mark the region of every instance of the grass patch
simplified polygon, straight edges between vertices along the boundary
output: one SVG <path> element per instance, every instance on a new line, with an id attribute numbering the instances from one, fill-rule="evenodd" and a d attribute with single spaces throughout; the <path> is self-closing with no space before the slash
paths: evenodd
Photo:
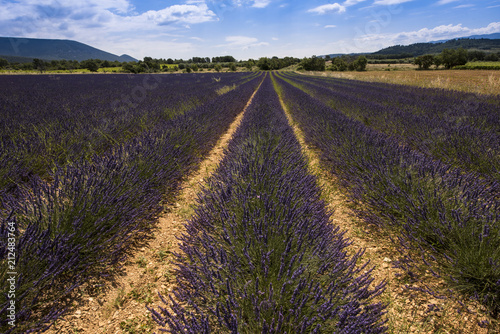
<path id="1" fill-rule="evenodd" d="M 500 62 L 496 62 L 490 61 L 492 62 L 482 61 L 477 61 L 475 62 L 468 62 L 467 64 L 459 66 L 455 66 L 454 69 L 467 70 L 500 70 Z"/>
<path id="2" fill-rule="evenodd" d="M 139 318 L 135 317 L 137 318 L 127 319 L 126 321 L 122 321 L 120 324 L 120 329 L 125 333 L 133 334 L 150 333 L 154 330 L 154 323 L 151 318 L 143 319 Z"/>
<path id="3" fill-rule="evenodd" d="M 237 87 L 236 84 L 234 84 L 230 86 L 226 85 L 220 88 L 216 91 L 218 95 L 222 95 L 230 91 L 235 89 Z"/>

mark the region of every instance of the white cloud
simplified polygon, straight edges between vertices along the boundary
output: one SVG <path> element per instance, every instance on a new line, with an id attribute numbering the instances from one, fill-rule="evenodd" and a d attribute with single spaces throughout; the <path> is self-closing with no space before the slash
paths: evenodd
<path id="1" fill-rule="evenodd" d="M 396 5 L 407 2 L 414 1 L 412 0 L 376 0 L 374 3 L 374 5 Z"/>
<path id="2" fill-rule="evenodd" d="M 343 6 L 348 7 L 348 6 L 352 6 L 365 1 L 367 0 L 346 0 L 343 4 Z"/>
<path id="3" fill-rule="evenodd" d="M 348 41 L 342 41 L 339 43 L 341 50 L 335 50 L 335 52 L 349 53 L 352 52 L 367 52 L 376 51 L 382 48 L 394 45 L 407 45 L 422 42 L 428 42 L 437 40 L 450 39 L 474 35 L 488 34 L 500 32 L 500 22 L 493 22 L 484 27 L 473 28 L 466 27 L 461 24 L 440 25 L 433 28 L 424 28 L 419 30 L 388 34 L 360 34 L 353 39 Z"/>
<path id="4" fill-rule="evenodd" d="M 24 30 L 23 36 L 51 27 L 53 33 L 57 34 L 58 30 L 53 28 L 63 24 L 75 32 L 94 27 L 99 27 L 105 30 L 118 30 L 122 31 L 139 28 L 150 29 L 157 25 L 188 24 L 194 24 L 218 20 L 216 15 L 209 9 L 204 1 L 196 0 L 189 0 L 187 4 L 170 6 L 163 9 L 139 14 L 133 12 L 134 8 L 128 0 L 91 0 L 83 2 L 76 2 L 69 0 L 27 0 L 20 3 L 9 3 L 1 10 L 0 17 L 1 21 L 12 20 L 11 28 L 20 31 Z"/>
<path id="5" fill-rule="evenodd" d="M 439 5 L 443 5 L 458 1 L 459 0 L 440 0 L 436 3 Z"/>
<path id="6" fill-rule="evenodd" d="M 24 1 L 17 3 L 25 8 L 31 7 L 40 13 L 44 12 L 50 14 L 50 12 L 54 13 L 63 8 L 77 10 L 84 8 L 91 10 L 97 11 L 105 9 L 106 10 L 112 10 L 119 13 L 127 13 L 135 7 L 127 0 L 89 0 L 84 2 L 80 1 L 64 0 L 24 0 Z"/>
<path id="7" fill-rule="evenodd" d="M 465 5 L 460 5 L 453 7 L 454 9 L 469 8 L 476 6 L 472 4 L 463 4 Z"/>
<path id="8" fill-rule="evenodd" d="M 252 6 L 252 7 L 259 8 L 263 8 L 267 7 L 270 3 L 272 1 L 268 0 L 255 0 Z"/>
<path id="9" fill-rule="evenodd" d="M 229 36 L 225 38 L 225 41 L 230 43 L 227 45 L 234 45 L 238 46 L 245 45 L 253 44 L 259 41 L 258 40 L 257 38 L 242 36 Z"/>
<path id="10" fill-rule="evenodd" d="M 316 7 L 307 11 L 308 12 L 315 13 L 321 15 L 325 14 L 329 12 L 335 12 L 342 13 L 346 11 L 346 8 L 338 3 L 335 3 L 331 4 L 327 4 Z"/>
<path id="11" fill-rule="evenodd" d="M 337 26 L 335 25 L 325 25 L 324 28 L 334 28 Z"/>
<path id="12" fill-rule="evenodd" d="M 105 50 L 112 48 L 116 54 L 123 54 L 125 53 L 134 56 L 139 59 L 141 59 L 145 56 L 150 56 L 160 58 L 176 57 L 183 58 L 191 58 L 198 50 L 196 44 L 183 41 L 165 40 L 161 37 L 157 37 L 159 38 L 144 40 L 132 38 L 128 40 L 113 41 L 109 41 L 106 48 L 102 48 Z"/>
<path id="13" fill-rule="evenodd" d="M 144 19 L 150 20 L 159 25 L 166 25 L 174 23 L 197 24 L 216 20 L 216 16 L 208 7 L 205 3 L 200 3 L 196 5 L 191 4 L 181 5 L 174 5 L 158 11 L 149 11 L 139 16 Z"/>
<path id="14" fill-rule="evenodd" d="M 188 57 L 203 44 L 208 42 L 184 35 L 188 26 L 218 20 L 217 15 L 211 11 L 203 0 L 188 0 L 183 4 L 169 6 L 160 10 L 150 11 L 139 14 L 129 0 L 93 0 L 83 1 L 61 0 L 26 0 L 18 2 L 6 2 L 1 0 L 2 6 L 0 13 L 0 30 L 4 36 L 40 38 L 69 39 L 75 40 L 112 53 L 119 54 L 127 53 L 134 57 L 141 59 L 145 56 L 162 57 L 173 55 L 184 57 Z"/>
<path id="15" fill-rule="evenodd" d="M 234 49 L 246 50 L 247 49 L 262 46 L 267 46 L 270 44 L 266 42 L 259 42 L 257 38 L 244 36 L 228 36 L 224 39 L 227 43 L 219 45 L 217 46 L 220 47 L 224 47 Z"/>
<path id="16" fill-rule="evenodd" d="M 247 5 L 248 6 L 258 8 L 264 8 L 268 6 L 271 2 L 271 0 L 231 0 L 233 6 L 240 7 Z M 223 3 L 227 1 L 214 0 L 210 1 L 216 6 L 223 6 L 227 8 L 228 4 Z"/>
<path id="17" fill-rule="evenodd" d="M 491 22 L 488 26 L 480 28 L 470 28 L 462 26 L 462 24 L 452 25 L 453 24 L 437 26 L 431 29 L 427 28 L 424 28 L 417 31 L 397 33 L 392 39 L 407 43 L 413 43 L 417 41 L 432 41 L 438 39 L 444 39 L 461 37 L 469 35 L 482 34 L 486 34 L 500 32 L 500 22 Z"/>

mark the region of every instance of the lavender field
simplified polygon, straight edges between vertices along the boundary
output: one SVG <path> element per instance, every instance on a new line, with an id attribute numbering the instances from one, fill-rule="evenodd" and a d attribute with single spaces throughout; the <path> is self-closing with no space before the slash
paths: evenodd
<path id="1" fill-rule="evenodd" d="M 490 316 L 477 325 L 494 331 L 500 310 L 500 103 L 498 97 L 342 79 L 310 77 L 288 72 L 161 75 L 122 75 L 0 76 L 0 285 L 1 333 L 44 331 L 67 312 L 67 297 L 94 278 L 111 277 L 130 255 L 136 241 L 154 237 L 154 227 L 166 206 L 174 203 L 184 179 L 196 170 L 239 114 L 244 117 L 224 152 L 224 157 L 199 194 L 193 217 L 185 223 L 185 232 L 178 235 L 181 251 L 175 255 L 176 288 L 157 305 L 146 305 L 159 329 L 179 333 L 391 333 L 382 296 L 388 282 L 375 283 L 372 266 L 360 252 L 351 252 L 352 242 L 332 220 L 336 213 L 328 210 L 319 184 L 288 119 L 298 126 L 308 146 L 319 152 L 321 167 L 334 176 L 362 222 L 391 236 L 387 241 L 399 250 L 394 266 L 415 283 L 425 271 L 444 282 L 449 295 L 459 295 L 461 302 L 480 303 Z M 9 325 L 9 307 L 15 303 L 16 326 Z M 439 293 L 429 288 L 418 288 L 430 294 Z"/>

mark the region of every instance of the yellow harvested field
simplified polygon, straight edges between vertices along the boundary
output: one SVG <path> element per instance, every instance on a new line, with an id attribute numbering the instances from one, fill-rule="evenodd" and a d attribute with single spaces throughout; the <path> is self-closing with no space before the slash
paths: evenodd
<path id="1" fill-rule="evenodd" d="M 475 93 L 500 95 L 500 71 L 496 70 L 431 70 L 423 71 L 414 70 L 414 65 L 393 65 L 389 68 L 388 65 L 370 65 L 367 71 L 361 72 L 333 72 L 329 71 L 320 73 L 316 72 L 305 72 L 309 74 L 360 80 L 410 85 L 414 85 L 422 87 L 450 89 Z M 391 69 L 389 71 L 384 69 Z"/>

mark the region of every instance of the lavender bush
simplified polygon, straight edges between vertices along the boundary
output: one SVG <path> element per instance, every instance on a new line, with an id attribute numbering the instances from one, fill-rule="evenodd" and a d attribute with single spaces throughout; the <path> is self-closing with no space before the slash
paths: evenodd
<path id="1" fill-rule="evenodd" d="M 284 100 L 287 102 L 293 117 L 300 125 L 306 136 L 307 141 L 321 150 L 323 163 L 337 175 L 348 190 L 353 201 L 361 204 L 358 214 L 371 223 L 393 229 L 404 247 L 422 253 L 422 259 L 405 258 L 406 270 L 415 270 L 414 266 L 433 265 L 429 268 L 433 274 L 448 280 L 450 286 L 475 298 L 489 307 L 493 315 L 497 315 L 500 308 L 500 216 L 499 203 L 500 185 L 496 182 L 453 167 L 401 144 L 398 140 L 377 131 L 356 120 L 351 119 L 341 112 L 333 109 L 283 80 L 279 80 Z"/>
<path id="2" fill-rule="evenodd" d="M 372 300 L 381 293 L 384 284 L 372 287 L 371 270 L 367 270 L 367 264 L 356 267 L 360 253 L 350 257 L 346 253 L 349 242 L 340 231 L 329 223 L 329 216 L 314 177 L 308 173 L 306 160 L 301 153 L 300 146 L 287 122 L 271 80 L 267 77 L 260 88 L 235 134 L 219 167 L 199 198 L 199 205 L 181 240 L 182 253 L 177 255 L 178 271 L 177 275 L 178 289 L 156 310 L 152 309 L 153 317 L 164 330 L 173 333 L 384 333 L 384 322 L 381 318 L 385 306 Z"/>
<path id="3" fill-rule="evenodd" d="M 448 91 L 437 89 L 427 89 L 409 86 L 370 83 L 358 81 L 307 77 L 289 74 L 284 76 L 328 105 L 350 117 L 363 123 L 368 126 L 391 136 L 400 142 L 429 156 L 469 172 L 476 172 L 487 178 L 500 181 L 500 119 L 499 115 L 500 99 L 494 96 L 479 96 L 475 94 Z"/>
<path id="4" fill-rule="evenodd" d="M 60 166 L 84 158 L 88 159 L 95 154 L 102 155 L 113 147 L 128 141 L 172 118 L 216 98 L 218 90 L 227 85 L 239 85 L 249 79 L 249 75 L 237 74 L 220 75 L 220 80 L 216 81 L 209 75 L 112 75 L 107 74 L 86 76 L 78 75 L 48 76 L 1 76 L 0 85 L 0 192 L 11 192 L 19 184 L 25 182 L 34 174 L 46 179 L 56 164 Z"/>
<path id="5" fill-rule="evenodd" d="M 174 118 L 159 122 L 156 126 L 124 144 L 113 147 L 104 154 L 58 166 L 50 173 L 50 183 L 35 175 L 14 194 L 6 194 L 2 200 L 4 207 L 0 229 L 0 290 L 7 291 L 10 283 L 5 279 L 10 271 L 7 260 L 9 222 L 16 222 L 16 328 L 8 325 L 6 316 L 0 319 L 0 330 L 5 333 L 16 333 L 42 330 L 53 323 L 65 310 L 63 300 L 70 292 L 91 278 L 110 274 L 115 266 L 122 262 L 135 242 L 148 237 L 164 202 L 171 201 L 178 191 L 181 179 L 197 166 L 200 161 L 210 150 L 240 112 L 261 80 L 256 77 L 234 89 Z M 0 299 L 0 313 L 5 314 L 9 304 L 8 294 L 1 294 Z"/>

